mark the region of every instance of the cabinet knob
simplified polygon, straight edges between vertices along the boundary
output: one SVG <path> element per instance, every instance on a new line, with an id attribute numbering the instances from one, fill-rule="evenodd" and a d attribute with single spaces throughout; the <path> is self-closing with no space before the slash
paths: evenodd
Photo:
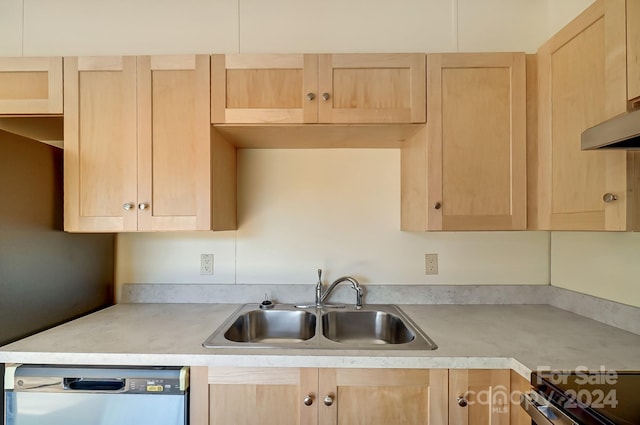
<path id="1" fill-rule="evenodd" d="M 149 208 L 149 204 L 147 203 L 140 203 L 138 206 L 139 209 L 141 210 L 145 210 Z"/>
<path id="2" fill-rule="evenodd" d="M 438 210 L 441 209 L 442 205 L 442 203 L 440 202 L 435 202 L 434 205 L 434 209 Z"/>
<path id="3" fill-rule="evenodd" d="M 133 203 L 126 203 L 124 204 L 123 205 L 123 209 L 127 211 L 131 210 L 131 209 L 135 208 L 135 204 Z"/>
<path id="4" fill-rule="evenodd" d="M 468 402 L 464 396 L 458 396 L 457 400 L 457 404 L 461 407 L 466 407 L 468 404 Z"/>
<path id="5" fill-rule="evenodd" d="M 323 401 L 326 406 L 330 406 L 332 405 L 334 401 L 334 397 L 331 395 L 326 395 Z"/>
<path id="6" fill-rule="evenodd" d="M 310 92 L 308 93 L 307 93 L 306 97 L 309 101 L 313 101 L 315 98 L 316 97 L 314 93 Z"/>
<path id="7" fill-rule="evenodd" d="M 305 406 L 311 406 L 313 403 L 313 396 L 311 393 L 304 398 L 303 402 Z"/>
<path id="8" fill-rule="evenodd" d="M 609 203 L 617 200 L 618 198 L 617 196 L 611 193 L 605 193 L 602 198 L 605 203 Z"/>
<path id="9" fill-rule="evenodd" d="M 322 97 L 324 101 L 328 101 L 330 98 L 330 94 L 326 92 L 322 94 Z"/>

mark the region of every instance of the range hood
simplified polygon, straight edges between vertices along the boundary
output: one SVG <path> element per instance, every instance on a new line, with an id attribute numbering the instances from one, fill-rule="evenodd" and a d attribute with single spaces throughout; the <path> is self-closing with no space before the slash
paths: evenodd
<path id="1" fill-rule="evenodd" d="M 581 136 L 581 150 L 587 150 L 616 149 L 629 150 L 640 150 L 640 109 L 617 116 L 584 131 Z"/>

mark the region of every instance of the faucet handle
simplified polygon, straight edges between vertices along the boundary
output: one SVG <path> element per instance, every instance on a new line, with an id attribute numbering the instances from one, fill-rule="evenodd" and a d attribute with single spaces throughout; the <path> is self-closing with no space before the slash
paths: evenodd
<path id="1" fill-rule="evenodd" d="M 321 281 L 322 273 L 322 269 L 319 268 L 317 271 L 318 271 L 318 280 L 315 286 L 315 305 L 319 307 L 322 302 L 323 290 L 322 279 Z"/>

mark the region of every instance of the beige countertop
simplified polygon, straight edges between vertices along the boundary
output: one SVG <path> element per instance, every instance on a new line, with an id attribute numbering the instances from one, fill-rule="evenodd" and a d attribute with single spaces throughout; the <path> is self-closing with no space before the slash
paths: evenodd
<path id="1" fill-rule="evenodd" d="M 570 370 L 582 367 L 592 370 L 640 370 L 640 336 L 554 307 L 543 305 L 403 305 L 399 306 L 438 344 L 438 349 L 429 351 L 352 350 L 223 348 L 219 349 L 204 349 L 201 344 L 239 305 L 235 304 L 120 304 L 29 337 L 0 348 L 0 362 L 13 363 L 136 365 L 242 366 L 271 367 L 466 368 L 512 368 L 527 378 L 531 370 L 543 368 Z"/>

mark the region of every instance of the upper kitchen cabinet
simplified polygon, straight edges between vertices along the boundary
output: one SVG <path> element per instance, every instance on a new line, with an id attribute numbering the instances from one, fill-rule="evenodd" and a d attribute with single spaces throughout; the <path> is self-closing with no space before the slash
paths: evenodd
<path id="1" fill-rule="evenodd" d="M 211 55 L 211 123 L 294 123 L 317 122 L 317 56 L 296 54 L 252 55 L 229 54 L 229 55 Z"/>
<path id="2" fill-rule="evenodd" d="M 211 71 L 211 119 L 214 124 L 235 124 L 324 123 L 333 124 L 424 123 L 426 119 L 425 54 L 401 54 L 241 55 L 213 55 Z"/>
<path id="3" fill-rule="evenodd" d="M 0 58 L 0 114 L 12 115 L 33 114 L 63 114 L 63 66 L 61 57 L 20 57 L 8 58 Z"/>
<path id="4" fill-rule="evenodd" d="M 634 186 L 638 184 L 634 179 L 634 154 L 623 151 L 581 151 L 581 133 L 586 129 L 626 111 L 628 98 L 633 97 L 631 83 L 627 94 L 626 13 L 624 0 L 598 0 L 548 41 L 538 50 L 538 139 L 537 154 L 530 165 L 537 167 L 537 223 L 532 223 L 532 228 L 547 230 L 568 230 L 621 231 L 633 229 Z M 628 2 L 631 13 L 637 6 L 637 0 Z"/>
<path id="5" fill-rule="evenodd" d="M 628 77 L 628 98 L 636 108 L 640 108 L 640 0 L 626 0 L 627 10 L 627 55 Z"/>
<path id="6" fill-rule="evenodd" d="M 323 123 L 420 123 L 426 121 L 425 54 L 336 54 L 319 56 L 318 94 L 319 98 L 318 113 L 318 122 Z"/>
<path id="7" fill-rule="evenodd" d="M 226 229 L 235 227 L 235 148 L 218 138 L 211 139 L 209 117 L 209 56 L 165 56 L 65 58 L 65 231 L 105 232 Z"/>
<path id="8" fill-rule="evenodd" d="M 526 194 L 526 90 L 525 54 L 521 53 L 476 53 L 472 54 L 439 54 L 427 55 L 427 84 L 429 119 L 427 127 L 405 143 L 401 149 L 401 229 L 413 231 L 438 230 L 524 230 L 526 226 L 527 203 Z"/>

